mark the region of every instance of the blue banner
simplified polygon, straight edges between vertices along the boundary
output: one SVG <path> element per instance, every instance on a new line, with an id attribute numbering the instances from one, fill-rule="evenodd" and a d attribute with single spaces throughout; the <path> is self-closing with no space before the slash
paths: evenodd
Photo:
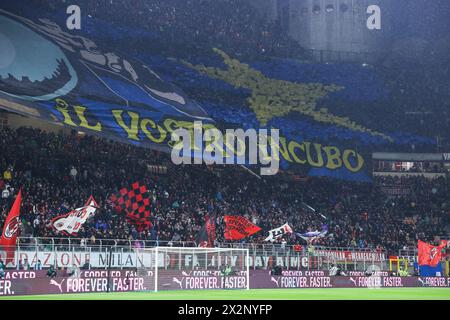
<path id="1" fill-rule="evenodd" d="M 275 128 L 280 129 L 281 168 L 302 168 L 302 173 L 312 176 L 328 176 L 346 180 L 371 181 L 369 149 L 357 149 L 350 141 L 357 141 L 364 146 L 392 143 L 404 136 L 379 132 L 317 106 L 318 102 L 331 96 L 342 94 L 345 83 L 333 84 L 300 83 L 286 72 L 286 79 L 275 78 L 265 61 L 250 65 L 233 58 L 223 50 L 212 48 L 209 57 L 203 65 L 201 56 L 189 61 L 182 59 L 172 59 L 147 52 L 148 46 L 133 47 L 133 54 L 122 54 L 127 35 L 137 39 L 152 36 L 137 30 L 127 29 L 95 19 L 89 19 L 85 30 L 74 32 L 67 29 L 56 14 L 54 19 L 44 19 L 31 11 L 25 16 L 0 10 L 0 107 L 24 115 L 63 125 L 74 129 L 136 145 L 166 151 L 171 151 L 171 133 L 178 128 L 192 130 L 194 121 L 202 121 L 205 128 Z M 217 97 L 218 93 L 228 92 L 236 97 L 238 105 L 225 104 L 208 97 L 208 93 Z M 196 90 L 201 92 L 204 98 L 192 100 Z M 97 44 L 99 40 L 114 47 L 107 49 Z M 361 90 L 369 100 L 374 92 Z M 294 70 L 293 62 L 280 63 Z M 124 33 L 110 43 L 111 35 Z"/>

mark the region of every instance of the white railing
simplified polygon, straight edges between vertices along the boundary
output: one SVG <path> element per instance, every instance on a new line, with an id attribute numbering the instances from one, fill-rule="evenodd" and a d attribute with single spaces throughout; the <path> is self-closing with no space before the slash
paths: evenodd
<path id="1" fill-rule="evenodd" d="M 127 247 L 131 249 L 142 248 L 149 248 L 158 246 L 196 247 L 196 243 L 191 241 L 170 241 L 148 240 L 111 239 L 101 239 L 79 238 L 70 238 L 34 237 L 17 237 L 17 247 L 34 247 L 32 246 L 41 247 L 46 247 L 50 249 L 64 247 L 69 249 L 70 251 L 72 247 L 95 247 L 101 249 L 104 247 Z"/>
<path id="2" fill-rule="evenodd" d="M 192 241 L 170 241 L 148 240 L 111 239 L 104 239 L 76 238 L 72 238 L 68 237 L 64 238 L 38 237 L 19 237 L 17 240 L 17 245 L 30 247 L 34 246 L 52 248 L 60 248 L 65 247 L 69 250 L 73 247 L 95 247 L 101 249 L 104 247 L 127 247 L 131 249 L 140 248 L 150 248 L 158 246 L 163 247 L 197 247 L 196 243 Z M 268 243 L 263 244 L 259 243 L 229 243 L 218 243 L 216 247 L 225 248 L 234 248 L 258 250 L 269 252 L 273 252 L 286 251 L 291 252 L 295 251 L 293 245 L 287 245 Z M 385 252 L 370 248 L 350 247 L 341 247 L 319 246 L 314 245 L 314 250 L 361 252 Z M 308 247 L 307 245 L 301 245 L 304 252 Z"/>

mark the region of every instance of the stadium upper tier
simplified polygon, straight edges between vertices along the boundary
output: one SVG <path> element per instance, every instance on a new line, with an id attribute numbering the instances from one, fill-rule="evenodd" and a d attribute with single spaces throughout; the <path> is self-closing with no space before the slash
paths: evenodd
<path id="1" fill-rule="evenodd" d="M 155 71 L 163 80 L 177 85 L 218 123 L 248 127 L 279 127 L 288 136 L 301 140 L 312 140 L 343 145 L 357 145 L 362 148 L 380 149 L 427 150 L 436 149 L 436 137 L 441 136 L 440 143 L 449 137 L 450 116 L 448 112 L 449 88 L 448 60 L 443 60 L 437 47 L 429 47 L 434 52 L 417 61 L 404 58 L 394 44 L 386 50 L 386 56 L 374 65 L 341 63 L 329 64 L 310 63 L 308 56 L 281 26 L 280 20 L 270 20 L 263 16 L 246 1 L 234 0 L 191 0 L 187 1 L 165 0 L 144 0 L 95 2 L 83 0 L 78 2 L 83 14 L 83 26 L 75 35 L 85 37 L 89 50 L 109 53 L 128 59 L 135 59 Z M 19 3 L 2 4 L 2 9 L 32 20 L 45 18 L 59 26 L 64 33 L 56 35 L 60 39 L 70 34 L 65 28 L 65 1 L 36 1 L 31 12 L 29 4 Z M 2 80 L 3 91 L 8 91 L 8 85 L 18 85 L 13 81 L 8 83 L 9 70 L 5 69 Z M 190 108 L 185 111 L 191 115 L 203 114 Z M 104 74 L 95 74 L 104 81 Z M 85 92 L 77 91 L 83 98 Z"/>
<path id="2" fill-rule="evenodd" d="M 327 237 L 318 240 L 316 245 L 363 248 L 384 248 L 395 251 L 407 245 L 415 245 L 418 239 L 433 240 L 433 236 L 447 235 L 449 224 L 450 206 L 448 198 L 449 179 L 443 177 L 431 181 L 422 177 L 398 178 L 378 177 L 375 184 L 345 182 L 326 178 L 310 178 L 306 181 L 301 182 L 279 176 L 265 178 L 264 182 L 233 166 L 208 168 L 201 166 L 171 167 L 167 174 L 157 175 L 150 173 L 146 164 L 164 164 L 170 161 L 166 155 L 145 149 L 86 136 L 47 133 L 37 129 L 23 128 L 16 130 L 4 128 L 0 133 L 0 187 L 2 194 L 0 205 L 0 224 L 2 226 L 18 188 L 23 187 L 23 202 L 21 211 L 22 227 L 21 237 L 34 236 L 45 237 L 60 236 L 51 225 L 51 219 L 83 204 L 92 194 L 101 208 L 83 227 L 77 237 L 104 239 L 134 239 L 171 241 L 194 241 L 204 223 L 204 215 L 216 213 L 217 217 L 217 243 L 223 243 L 223 215 L 245 216 L 264 230 L 245 240 L 249 243 L 263 243 L 268 230 L 288 222 L 295 232 L 306 232 L 320 229 L 325 220 L 321 216 L 306 209 L 301 203 L 301 199 L 326 217 L 330 228 Z M 125 215 L 117 213 L 109 198 L 120 188 L 139 180 L 146 185 L 151 194 L 152 228 L 139 232 L 125 220 Z M 409 189 L 407 194 L 394 198 L 387 197 L 385 187 L 393 187 Z M 303 243 L 298 237 L 284 237 L 288 244 Z"/>

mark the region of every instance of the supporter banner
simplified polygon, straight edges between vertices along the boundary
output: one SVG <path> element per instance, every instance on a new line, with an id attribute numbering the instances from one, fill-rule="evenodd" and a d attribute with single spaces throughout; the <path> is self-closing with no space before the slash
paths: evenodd
<path id="1" fill-rule="evenodd" d="M 182 128 L 193 131 L 194 121 L 202 121 L 205 130 L 215 128 L 213 119 L 199 104 L 191 99 L 179 88 L 166 81 L 146 64 L 123 56 L 117 52 L 104 49 L 97 45 L 93 40 L 83 36 L 84 29 L 72 32 L 50 19 L 41 19 L 33 12 L 26 18 L 0 9 L 0 35 L 8 44 L 1 53 L 4 66 L 0 70 L 0 107 L 24 115 L 63 125 L 70 128 L 136 145 L 167 151 L 172 149 L 171 133 L 177 129 Z M 362 154 L 354 148 L 347 148 L 327 143 L 318 143 L 304 140 L 301 136 L 281 133 L 279 145 L 282 165 L 287 166 L 292 165 L 300 167 L 311 176 L 319 175 L 358 181 L 370 181 L 369 167 L 370 157 Z M 237 145 L 246 145 L 245 141 L 238 141 Z M 225 119 L 219 118 L 215 120 L 230 123 Z M 96 21 L 93 17 L 90 22 L 95 25 Z"/>
<path id="2" fill-rule="evenodd" d="M 303 233 L 296 233 L 296 237 L 297 236 L 308 242 L 316 240 L 316 239 L 325 237 L 328 232 L 328 226 L 325 224 L 324 224 L 321 231 L 316 230 L 316 231 L 309 232 Z"/>
<path id="3" fill-rule="evenodd" d="M 347 261 L 347 263 L 366 261 L 367 265 L 373 262 L 387 261 L 385 255 L 381 253 L 338 251 L 324 251 L 316 250 L 315 257 L 302 256 L 300 253 L 294 253 L 278 252 L 278 254 L 264 254 L 258 251 L 252 252 L 249 256 L 249 266 L 264 269 L 269 269 L 276 265 L 291 269 L 301 269 L 316 268 L 321 264 L 324 268 L 328 268 L 328 263 L 332 263 L 338 261 Z M 108 266 L 109 262 L 108 255 L 104 252 L 94 252 L 75 250 L 77 251 L 60 251 L 56 252 L 44 251 L 24 251 L 16 252 L 14 259 L 10 265 L 14 267 L 17 266 L 17 262 L 27 260 L 32 267 L 39 259 L 44 267 L 48 267 L 55 263 L 60 267 L 82 266 L 88 263 L 94 268 L 104 268 Z M 152 253 L 139 250 L 135 252 L 120 251 L 112 253 L 111 262 L 111 267 L 119 268 L 146 267 L 151 267 L 152 259 Z M 184 268 L 191 268 L 201 262 L 204 263 L 205 254 L 188 254 L 184 253 L 180 262 Z M 162 255 L 159 259 L 161 266 L 173 267 L 175 262 L 179 259 L 178 253 L 168 253 L 163 259 Z M 242 254 L 230 254 L 225 257 L 225 263 L 234 266 L 242 262 Z M 215 255 L 207 255 L 208 265 L 214 266 L 218 265 Z"/>
<path id="4" fill-rule="evenodd" d="M 333 263 L 345 260 L 348 264 L 366 261 L 366 264 L 382 262 L 388 259 L 384 253 L 356 251 L 343 251 L 315 250 L 314 256 L 305 256 L 298 252 L 280 251 L 276 254 L 266 253 L 257 250 L 255 251 L 250 251 L 249 260 L 249 266 L 259 268 L 269 269 L 276 265 L 291 269 L 316 268 L 320 265 L 327 267 L 329 263 Z M 103 268 L 108 266 L 109 261 L 106 252 L 84 251 L 78 249 L 71 251 L 60 251 L 56 252 L 46 251 L 24 251 L 16 252 L 13 260 L 9 266 L 16 267 L 18 260 L 22 261 L 26 258 L 32 267 L 39 259 L 44 267 L 48 267 L 55 263 L 61 267 L 69 267 L 73 265 L 82 266 L 88 261 L 93 268 Z M 119 250 L 112 253 L 111 264 L 112 267 L 151 267 L 152 253 L 150 252 L 137 249 L 136 251 Z M 188 254 L 184 253 L 180 264 L 187 268 L 191 268 L 204 260 L 205 256 L 201 254 Z M 170 266 L 180 258 L 177 253 L 167 253 L 164 260 L 161 256 L 159 260 L 162 266 L 166 265 Z M 226 262 L 232 266 L 236 266 L 242 258 L 241 254 L 236 253 L 225 256 Z M 214 266 L 217 265 L 214 255 L 208 255 L 208 265 Z M 4 253 L 0 251 L 0 255 L 3 257 Z"/>
<path id="5" fill-rule="evenodd" d="M 264 240 L 272 242 L 286 234 L 289 234 L 293 232 L 291 227 L 290 227 L 287 223 L 282 226 L 278 228 L 273 229 L 269 231 L 269 236 Z"/>
<path id="6" fill-rule="evenodd" d="M 317 256 L 325 257 L 330 261 L 374 261 L 379 262 L 387 259 L 384 253 L 373 252 L 359 251 L 343 251 L 321 250 L 315 250 L 314 253 Z"/>
<path id="7" fill-rule="evenodd" d="M 224 234 L 225 239 L 230 240 L 239 240 L 247 237 L 260 231 L 262 229 L 255 225 L 245 218 L 238 216 L 231 216 L 225 215 L 224 220 L 226 225 L 225 229 Z"/>
<path id="8" fill-rule="evenodd" d="M 39 259 L 44 267 L 49 267 L 54 264 L 60 267 L 82 266 L 88 263 L 94 268 L 106 268 L 109 264 L 108 256 L 105 252 L 73 251 L 63 251 L 59 252 L 41 251 L 37 252 L 33 251 L 23 251 L 16 253 L 15 258 L 11 266 L 16 267 L 18 262 L 27 259 L 32 267 Z M 298 255 L 289 256 L 280 254 L 279 256 L 258 254 L 252 254 L 249 258 L 249 266 L 268 269 L 275 265 L 292 268 L 308 268 L 310 260 L 306 257 Z M 112 253 L 111 262 L 111 267 L 119 268 L 148 267 L 152 267 L 152 253 L 140 251 L 134 252 L 119 252 Z M 192 268 L 205 259 L 204 253 L 197 255 L 184 253 L 181 263 L 184 268 Z M 172 268 L 172 264 L 179 259 L 178 253 L 173 253 L 159 259 L 161 267 L 167 265 Z M 239 263 L 242 258 L 241 253 L 224 257 L 224 263 L 235 266 Z M 214 266 L 218 264 L 214 255 L 208 255 L 208 265 Z"/>
<path id="9" fill-rule="evenodd" d="M 390 186 L 382 186 L 381 189 L 382 192 L 389 196 L 403 196 L 410 195 L 412 192 L 411 188 L 406 186 L 402 187 Z"/>
<path id="10" fill-rule="evenodd" d="M 89 217 L 93 216 L 98 208 L 99 208 L 92 195 L 86 203 L 84 207 L 78 208 L 64 215 L 56 217 L 52 220 L 52 224 L 55 229 L 67 235 L 77 235 L 77 234 L 82 226 L 87 220 Z"/>
<path id="11" fill-rule="evenodd" d="M 128 270 L 111 270 L 109 274 L 107 270 L 90 270 L 81 272 L 78 276 L 74 277 L 62 272 L 54 278 L 48 278 L 45 271 L 6 271 L 4 279 L 0 279 L 0 296 L 51 294 L 107 292 L 153 291 L 155 286 L 155 274 L 151 269 L 141 273 Z M 419 277 L 353 276 L 331 277 L 325 272 L 319 271 L 312 272 L 306 271 L 284 271 L 278 276 L 272 276 L 268 271 L 252 270 L 249 277 L 249 289 L 306 288 L 368 288 L 421 287 L 450 287 L 450 278 L 442 277 Z M 231 276 L 223 276 L 217 271 L 207 270 L 203 271 L 181 270 L 158 270 L 158 290 L 200 290 L 223 289 L 247 289 L 246 272 L 240 272 Z"/>

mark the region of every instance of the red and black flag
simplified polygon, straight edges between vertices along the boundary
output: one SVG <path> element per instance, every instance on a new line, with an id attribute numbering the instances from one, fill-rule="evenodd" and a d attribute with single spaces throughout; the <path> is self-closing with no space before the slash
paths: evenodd
<path id="1" fill-rule="evenodd" d="M 146 186 L 138 182 L 132 184 L 131 188 L 121 188 L 118 195 L 112 195 L 110 198 L 115 205 L 117 211 L 126 213 L 128 221 L 136 226 L 138 231 L 142 231 L 151 228 L 152 224 L 150 220 L 151 213 L 150 194 L 147 189 Z"/>
<path id="2" fill-rule="evenodd" d="M 214 247 L 214 242 L 216 239 L 216 216 L 215 214 L 211 215 L 207 214 L 205 217 L 205 223 L 202 228 L 196 240 L 198 246 L 201 247 Z"/>
<path id="3" fill-rule="evenodd" d="M 245 238 L 258 232 L 262 229 L 245 218 L 240 216 L 233 216 L 225 215 L 224 220 L 226 225 L 224 235 L 226 240 L 239 240 Z"/>
<path id="4" fill-rule="evenodd" d="M 0 241 L 0 245 L 6 253 L 6 260 L 5 264 L 6 266 L 9 262 L 13 262 L 16 248 L 16 240 L 19 233 L 20 221 L 19 217 L 20 213 L 21 200 L 22 196 L 22 192 L 20 189 L 19 192 L 10 211 L 4 224 L 4 225 Z"/>

